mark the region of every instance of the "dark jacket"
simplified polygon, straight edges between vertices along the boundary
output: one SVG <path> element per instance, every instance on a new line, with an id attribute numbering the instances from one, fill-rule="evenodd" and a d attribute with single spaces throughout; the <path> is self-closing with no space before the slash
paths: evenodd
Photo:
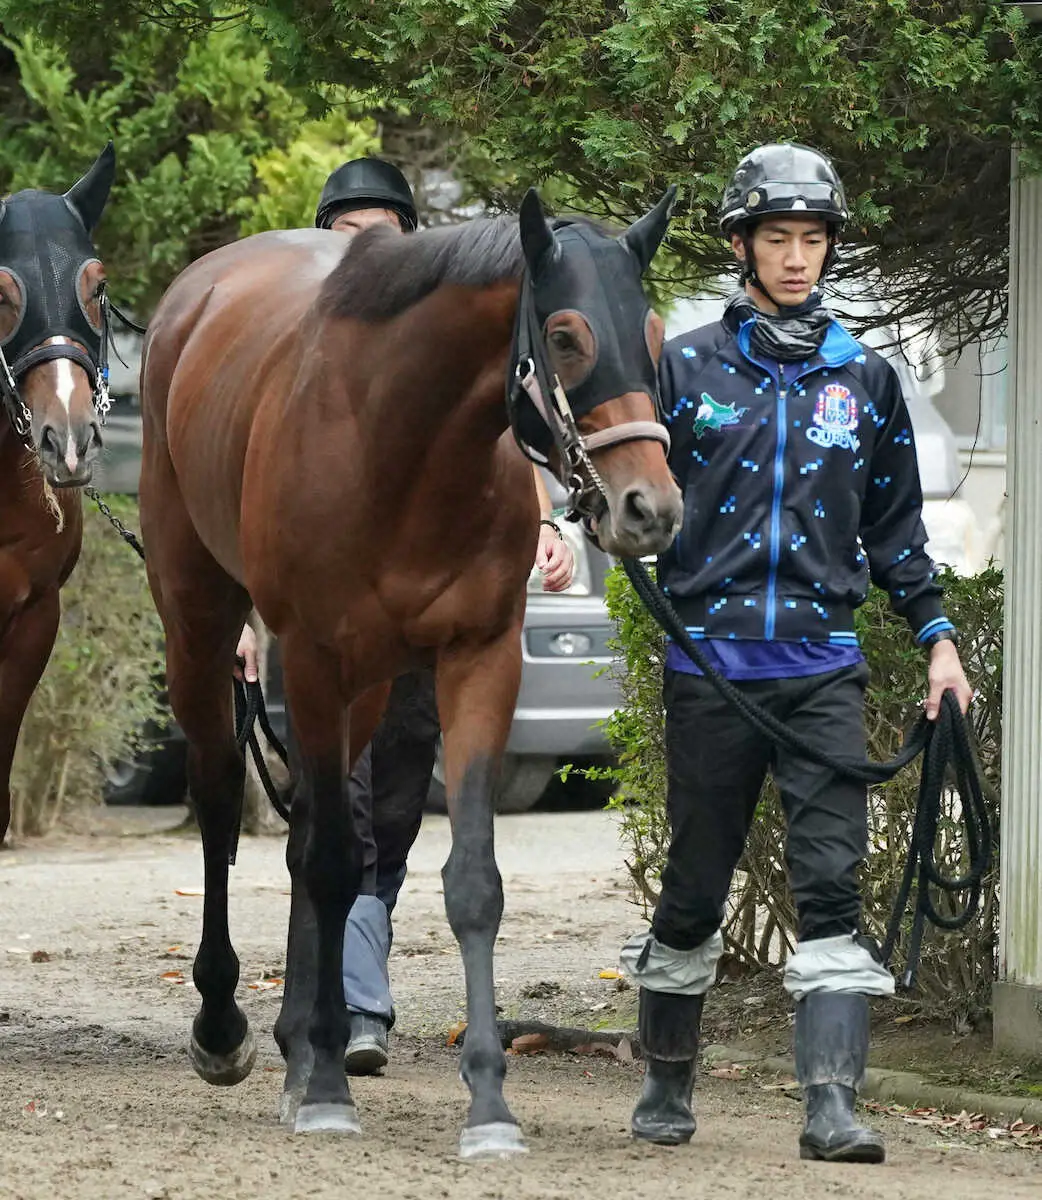
<path id="1" fill-rule="evenodd" d="M 922 497 L 911 424 L 895 371 L 877 353 L 859 343 L 834 320 L 817 355 L 805 363 L 757 362 L 750 349 L 750 320 L 739 327 L 732 315 L 730 327 L 721 321 L 668 342 L 660 366 L 663 405 L 672 440 L 670 463 L 684 495 L 684 526 L 671 548 L 659 559 L 659 579 L 695 636 L 852 643 L 854 609 L 864 601 L 870 578 L 889 593 L 894 610 L 906 618 L 918 639 L 947 626 L 921 519 Z"/>

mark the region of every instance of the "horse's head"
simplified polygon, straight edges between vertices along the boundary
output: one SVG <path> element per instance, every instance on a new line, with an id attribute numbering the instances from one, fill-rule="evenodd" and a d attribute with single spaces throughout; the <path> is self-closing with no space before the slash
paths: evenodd
<path id="1" fill-rule="evenodd" d="M 573 507 L 583 517 L 605 551 L 624 557 L 663 552 L 674 539 L 682 518 L 681 496 L 667 464 L 668 435 L 659 414 L 657 370 L 664 332 L 663 320 L 650 308 L 640 282 L 667 228 L 674 189 L 670 190 L 656 206 L 619 237 L 584 221 L 547 222 L 537 192 L 529 190 L 520 210 L 521 237 L 527 268 L 522 286 L 515 347 L 516 377 L 508 386 L 512 423 L 520 444 L 532 458 L 546 458 L 571 490 Z"/>
<path id="2" fill-rule="evenodd" d="M 0 365 L 0 386 L 7 415 L 22 439 L 36 449 L 47 480 L 56 487 L 88 484 L 102 441 L 94 399 L 98 387 L 103 323 L 101 293 L 106 275 L 89 236 L 105 207 L 114 174 L 115 156 L 110 142 L 87 173 L 64 196 L 25 189 L 0 202 L 0 347 L 4 361 Z"/>

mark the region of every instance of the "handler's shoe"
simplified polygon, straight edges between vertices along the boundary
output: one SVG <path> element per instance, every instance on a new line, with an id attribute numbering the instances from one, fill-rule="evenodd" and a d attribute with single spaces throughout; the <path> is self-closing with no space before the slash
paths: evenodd
<path id="1" fill-rule="evenodd" d="M 353 1012 L 350 1016 L 350 1038 L 345 1053 L 345 1072 L 350 1075 L 376 1075 L 388 1064 L 388 1024 L 381 1018 Z"/>
<path id="2" fill-rule="evenodd" d="M 795 1043 L 797 1076 L 803 1090 L 807 1122 L 800 1138 L 800 1158 L 833 1162 L 880 1163 L 885 1159 L 885 1146 L 880 1134 L 857 1123 L 854 1114 L 857 1091 L 863 1080 L 867 1060 L 869 1036 L 869 1013 L 867 996 L 855 993 L 813 992 L 796 1004 Z"/>
<path id="3" fill-rule="evenodd" d="M 689 1142 L 697 1127 L 692 1106 L 700 1021 L 705 997 L 652 991 L 641 988 L 639 994 L 639 1031 L 645 1069 L 641 1095 L 633 1112 L 631 1127 L 633 1137 L 662 1145 L 679 1145 Z"/>

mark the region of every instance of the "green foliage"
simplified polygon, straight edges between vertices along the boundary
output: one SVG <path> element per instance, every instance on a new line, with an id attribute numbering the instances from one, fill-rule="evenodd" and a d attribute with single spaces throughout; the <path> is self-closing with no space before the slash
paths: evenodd
<path id="1" fill-rule="evenodd" d="M 44 833 L 68 816 L 101 802 L 102 763 L 131 755 L 144 722 L 164 719 L 156 683 L 163 669 L 162 629 L 153 604 L 142 565 L 100 515 L 91 510 L 84 513 L 83 551 L 77 568 L 62 592 L 62 619 L 54 649 L 23 723 L 12 776 L 12 832 L 20 836 Z M 125 497 L 106 497 L 115 514 L 129 525 L 137 525 L 137 504 Z"/>
<path id="2" fill-rule="evenodd" d="M 608 735 L 620 759 L 615 774 L 620 786 L 609 806 L 619 812 L 629 871 L 646 913 L 654 906 L 669 839 L 661 693 L 665 646 L 663 635 L 643 607 L 619 566 L 609 576 L 606 604 L 618 630 L 616 674 L 624 703 L 608 724 Z M 770 780 L 765 786 L 747 846 L 732 889 L 724 933 L 728 952 L 751 964 L 783 961 L 796 942 L 796 916 L 787 885 L 784 863 L 784 819 L 776 789 Z M 977 693 L 971 715 L 994 830 L 998 831 L 1001 748 L 1003 583 L 1001 571 L 991 568 L 972 578 L 945 572 L 946 610 L 960 631 L 960 654 Z M 857 615 L 857 627 L 872 674 L 865 705 L 869 753 L 874 760 L 892 759 L 926 691 L 926 662 L 903 621 L 893 616 L 884 593 L 874 590 Z M 966 929 L 952 934 L 928 927 L 917 983 L 925 1004 L 935 1012 L 986 1010 L 994 976 L 998 915 L 996 860 L 985 883 L 981 913 Z M 870 854 L 863 874 L 864 930 L 882 942 L 904 867 L 917 796 L 918 770 L 908 769 L 885 787 L 872 789 L 869 806 Z M 940 828 L 937 855 L 945 874 L 962 875 L 967 867 L 951 798 Z M 906 948 L 902 940 L 895 954 L 899 965 Z M 941 913 L 952 911 L 945 898 L 938 902 Z"/>
<path id="3" fill-rule="evenodd" d="M 379 141 L 373 120 L 354 120 L 344 107 L 322 119 L 304 122 L 290 145 L 276 147 L 255 160 L 254 167 L 260 191 L 242 198 L 234 208 L 241 217 L 240 232 L 245 235 L 272 229 L 306 227 L 313 224 L 317 201 L 328 175 L 347 159 L 379 152 Z"/>
<path id="4" fill-rule="evenodd" d="M 117 148 L 117 179 L 96 239 L 118 299 L 146 314 L 175 275 L 194 258 L 246 232 L 312 224 L 317 196 L 328 172 L 348 155 L 369 151 L 377 145 L 373 122 L 359 122 L 342 95 L 329 93 L 330 114 L 320 120 L 307 120 L 306 104 L 269 78 L 269 55 L 259 37 L 240 23 L 194 37 L 152 22 L 112 36 L 104 59 L 88 62 L 27 30 L 2 42 L 10 54 L 6 72 L 0 65 L 0 190 L 35 187 L 64 192 L 111 136 Z"/>
<path id="5" fill-rule="evenodd" d="M 78 64 L 103 62 L 98 30 L 152 32 L 211 43 L 215 34 L 240 37 L 247 24 L 272 52 L 273 76 L 308 93 L 313 112 L 328 102 L 330 87 L 349 88 L 452 132 L 457 172 L 478 196 L 513 206 L 529 183 L 550 181 L 564 203 L 595 216 L 627 218 L 671 181 L 683 187 L 670 241 L 676 257 L 667 265 L 674 286 L 687 288 L 724 268 L 731 260 L 715 228 L 715 207 L 725 179 L 742 153 L 765 140 L 797 140 L 820 146 L 835 157 L 847 182 L 854 216 L 848 238 L 858 249 L 837 272 L 874 270 L 886 280 L 898 315 L 944 326 L 964 336 L 1001 327 L 1005 318 L 1009 151 L 1019 144 L 1026 169 L 1042 169 L 1042 39 L 1014 5 L 980 0 L 634 0 L 615 6 L 596 0 L 407 0 L 377 7 L 369 0 L 247 0 L 228 10 L 197 0 L 105 0 L 54 5 L 49 0 L 0 0 L 4 28 L 40 30 L 72 47 Z"/>

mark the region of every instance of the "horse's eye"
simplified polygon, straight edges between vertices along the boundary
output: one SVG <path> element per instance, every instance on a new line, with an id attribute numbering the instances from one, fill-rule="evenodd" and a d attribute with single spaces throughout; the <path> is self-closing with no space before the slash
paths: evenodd
<path id="1" fill-rule="evenodd" d="M 571 332 L 565 329 L 558 329 L 550 332 L 548 338 L 552 346 L 561 353 L 578 353 L 580 348 L 577 340 Z"/>

